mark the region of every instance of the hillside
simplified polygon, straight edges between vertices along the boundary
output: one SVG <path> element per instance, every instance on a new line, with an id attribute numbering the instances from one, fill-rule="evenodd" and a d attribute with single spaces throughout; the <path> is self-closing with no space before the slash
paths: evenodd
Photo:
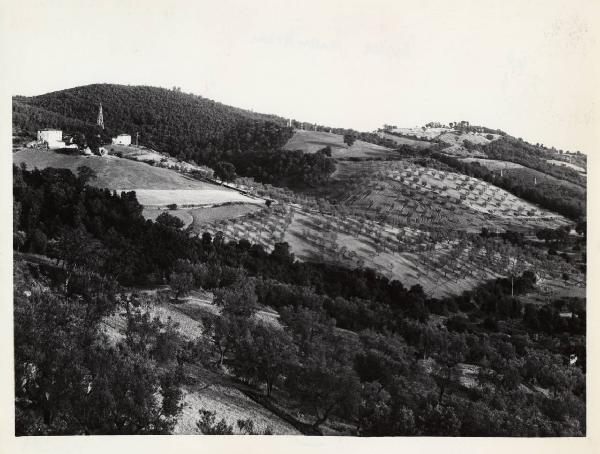
<path id="1" fill-rule="evenodd" d="M 102 102 L 106 138 L 124 132 L 132 134 L 139 132 L 141 144 L 178 157 L 199 162 L 217 162 L 225 152 L 231 152 L 277 149 L 285 143 L 291 134 L 291 130 L 284 126 L 285 120 L 276 116 L 259 114 L 225 105 L 202 97 L 162 88 L 143 86 L 130 86 L 110 84 L 93 84 L 31 97 L 13 97 L 13 122 L 15 127 L 30 131 L 50 126 L 73 132 L 88 133 L 95 123 L 98 110 L 98 103 Z"/>
<path id="2" fill-rule="evenodd" d="M 30 170 L 35 168 L 42 169 L 49 167 L 68 169 L 76 173 L 78 167 L 83 166 L 89 167 L 97 173 L 97 178 L 90 183 L 97 187 L 113 189 L 213 189 L 217 186 L 188 177 L 174 171 L 127 159 L 121 159 L 115 156 L 102 157 L 98 156 L 67 155 L 50 151 L 34 151 L 23 149 L 13 153 L 13 163 L 19 165 L 23 162 Z"/>
<path id="3" fill-rule="evenodd" d="M 213 206 L 223 211 L 230 212 L 232 208 L 228 206 L 218 207 L 219 205 L 235 203 L 234 207 L 251 211 L 258 205 L 265 204 L 263 199 L 248 196 L 222 186 L 198 180 L 173 170 L 111 155 L 103 157 L 97 156 L 86 156 L 63 154 L 52 151 L 40 151 L 29 149 L 21 149 L 13 153 L 13 163 L 19 166 L 23 164 L 30 170 L 51 168 L 68 169 L 75 173 L 80 166 L 85 166 L 95 171 L 97 176 L 89 182 L 92 186 L 119 191 L 135 191 L 137 199 L 144 207 L 143 214 L 145 218 L 154 220 L 170 206 L 169 213 L 181 219 L 185 228 L 194 221 L 190 210 L 202 208 L 208 211 L 214 210 Z M 177 209 L 173 210 L 172 204 L 177 205 Z"/>
<path id="4" fill-rule="evenodd" d="M 567 261 L 532 244 L 518 244 L 517 237 L 478 236 L 446 238 L 410 229 L 397 229 L 361 219 L 304 208 L 291 218 L 277 203 L 268 214 L 250 220 L 255 231 L 238 241 L 224 241 L 224 233 L 194 237 L 172 226 L 143 220 L 140 206 L 131 194 L 118 195 L 86 185 L 84 179 L 64 170 L 25 171 L 16 167 L 13 177 L 15 244 L 14 289 L 16 435 L 51 434 L 105 434 L 232 433 L 263 431 L 290 434 L 356 435 L 477 436 L 492 435 L 585 436 L 585 299 L 558 294 L 555 275 Z M 402 247 L 421 258 L 408 264 L 420 283 L 423 275 L 460 291 L 462 281 L 492 276 L 504 266 L 512 267 L 509 278 L 484 282 L 459 295 L 433 299 L 420 285 L 407 286 L 371 269 L 354 269 L 346 264 L 356 260 L 344 247 L 352 242 L 387 259 Z M 297 261 L 286 243 L 276 244 L 268 254 L 257 241 L 260 228 L 280 230 L 290 220 L 292 236 L 303 236 L 326 261 L 337 253 L 344 258 L 344 265 Z M 585 238 L 572 238 L 563 230 L 563 248 L 585 247 Z M 574 289 L 574 277 L 566 267 L 560 279 Z M 233 234 L 245 226 L 231 223 Z"/>
<path id="5" fill-rule="evenodd" d="M 350 146 L 344 143 L 342 135 L 328 132 L 301 130 L 295 130 L 293 135 L 284 146 L 283 149 L 288 150 L 300 150 L 305 153 L 314 153 L 328 146 L 331 148 L 331 157 L 337 159 L 360 158 L 392 158 L 397 155 L 393 150 L 379 145 L 357 140 Z"/>
<path id="6" fill-rule="evenodd" d="M 98 129 L 83 112 L 92 101 L 84 86 L 70 94 L 61 92 L 27 102 L 15 99 L 13 161 L 28 168 L 13 167 L 17 379 L 17 433 L 131 433 L 112 416 L 134 417 L 138 433 L 250 433 L 355 435 L 506 435 L 521 432 L 533 435 L 579 435 L 585 432 L 585 308 L 586 252 L 585 223 L 576 222 L 585 209 L 585 181 L 578 171 L 552 163 L 561 157 L 506 135 L 470 130 L 442 131 L 433 137 L 392 134 L 290 130 L 277 120 L 168 90 L 120 87 L 123 103 L 105 102 L 105 117 L 133 118 L 131 107 L 146 113 L 148 146 L 110 146 L 111 156 L 85 156 L 18 146 L 32 136 L 36 125 L 61 126 L 68 132 Z M 234 163 L 239 179 L 226 186 L 217 184 L 211 167 L 220 159 Z M 36 370 L 67 386 L 64 394 L 51 387 L 52 402 L 38 392 Z M 130 396 L 143 399 L 148 410 L 130 415 Z M 98 173 L 93 180 L 73 174 L 83 164 Z M 78 416 L 64 426 L 61 410 Z M 375 406 L 403 411 L 374 413 Z M 76 367 L 49 367 L 64 360 Z M 343 140 L 347 133 L 356 139 L 350 147 Z M 43 418 L 48 407 L 59 416 Z M 523 399 L 530 399 L 527 411 L 521 411 Z M 529 407 L 539 416 L 531 423 Z"/>

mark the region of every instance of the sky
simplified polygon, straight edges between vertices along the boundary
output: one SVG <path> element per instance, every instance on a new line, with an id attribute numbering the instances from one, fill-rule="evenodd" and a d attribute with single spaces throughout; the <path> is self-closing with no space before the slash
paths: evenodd
<path id="1" fill-rule="evenodd" d="M 119 0 L 1 0 L 0 4 L 1 52 L 10 59 L 3 76 L 12 94 L 34 95 L 91 83 L 139 84 L 166 87 L 179 86 L 183 90 L 235 106 L 331 126 L 350 127 L 368 132 L 386 123 L 410 127 L 437 120 L 444 123 L 461 120 L 503 130 L 528 141 L 591 154 L 600 138 L 598 2 L 594 0 L 544 1 L 503 0 L 405 1 L 306 0 L 301 2 L 262 0 L 249 1 Z"/>

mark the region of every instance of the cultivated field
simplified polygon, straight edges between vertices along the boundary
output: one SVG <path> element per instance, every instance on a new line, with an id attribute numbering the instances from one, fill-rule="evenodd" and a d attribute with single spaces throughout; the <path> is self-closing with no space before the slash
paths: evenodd
<path id="1" fill-rule="evenodd" d="M 210 222 L 202 222 L 199 218 L 199 221 L 194 223 L 194 229 L 199 234 L 205 231 L 209 232 L 214 236 L 218 232 L 222 232 L 226 241 L 234 240 L 246 239 L 252 243 L 259 244 L 268 252 L 272 251 L 276 242 L 284 241 L 284 236 L 285 232 L 291 223 L 294 215 L 294 211 L 291 207 L 282 205 L 277 205 L 272 207 L 253 212 L 238 218 L 230 219 L 223 219 Z"/>
<path id="2" fill-rule="evenodd" d="M 396 156 L 396 153 L 388 148 L 358 140 L 349 148 L 343 141 L 343 136 L 338 134 L 316 131 L 296 130 L 291 138 L 283 148 L 287 150 L 301 150 L 306 153 L 314 153 L 327 146 L 330 146 L 332 151 L 332 157 L 337 159 L 360 158 L 382 158 Z"/>
<path id="3" fill-rule="evenodd" d="M 468 236 L 461 232 L 445 229 L 422 230 L 408 227 L 395 227 L 384 223 L 363 219 L 294 206 L 279 205 L 275 208 L 264 209 L 229 222 L 224 221 L 207 224 L 197 231 L 208 231 L 214 235 L 221 231 L 226 241 L 245 239 L 263 246 L 266 251 L 271 251 L 276 242 L 284 241 L 288 243 L 296 257 L 302 260 L 341 264 L 351 268 L 373 268 L 392 279 L 397 279 L 407 286 L 419 284 L 432 296 L 442 296 L 459 293 L 475 286 L 485 280 L 503 276 L 526 268 L 531 264 L 550 260 L 554 264 L 541 266 L 557 280 L 563 271 L 576 275 L 577 271 L 561 259 L 549 257 L 530 247 L 525 251 L 495 239 Z"/>
<path id="4" fill-rule="evenodd" d="M 191 217 L 193 221 L 192 228 L 195 233 L 200 234 L 205 231 L 204 226 L 216 222 L 230 220 L 244 216 L 261 210 L 261 206 L 254 204 L 237 204 L 229 204 L 218 206 L 191 209 L 186 211 Z"/>
<path id="5" fill-rule="evenodd" d="M 562 216 L 546 211 L 486 182 L 457 173 L 442 171 L 415 165 L 405 161 L 391 162 L 340 162 L 335 176 L 337 180 L 355 182 L 341 201 L 346 205 L 368 214 L 372 214 L 391 224 L 419 227 L 437 226 L 476 232 L 483 227 L 531 229 L 538 227 L 557 227 L 567 222 Z"/>
<path id="6" fill-rule="evenodd" d="M 461 156 L 484 156 L 481 152 L 468 150 L 463 146 L 465 140 L 475 144 L 485 145 L 491 141 L 497 139 L 501 136 L 497 134 L 493 134 L 470 132 L 464 132 L 447 128 L 398 128 L 391 131 L 403 135 L 410 139 L 438 140 L 449 145 L 444 151 L 446 153 Z M 486 137 L 492 135 L 492 140 Z"/>

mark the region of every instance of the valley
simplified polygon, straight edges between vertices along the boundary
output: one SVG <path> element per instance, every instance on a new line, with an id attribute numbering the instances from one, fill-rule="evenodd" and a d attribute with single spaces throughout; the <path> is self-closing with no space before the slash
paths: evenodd
<path id="1" fill-rule="evenodd" d="M 313 125 L 230 107 L 175 90 L 102 84 L 76 88 L 66 96 L 16 97 L 12 120 L 16 123 L 13 163 L 15 297 L 18 373 L 16 392 L 37 403 L 29 407 L 18 401 L 22 431 L 97 433 L 391 435 L 580 435 L 585 429 L 586 208 L 584 166 L 563 166 L 558 152 L 523 142 L 501 131 L 461 123 L 408 128 L 386 127 L 370 132 Z M 44 370 L 68 383 L 69 404 L 56 400 L 79 418 L 39 416 L 47 403 L 36 394 L 37 367 L 46 367 L 43 354 L 79 367 L 72 375 L 62 376 L 57 368 Z M 64 128 L 74 147 L 53 149 L 34 135 L 48 126 Z M 94 100 L 101 96 L 107 127 L 92 124 Z M 112 413 L 128 415 L 126 427 L 111 419 Z M 585 159 L 573 154 L 573 161 L 583 165 Z M 148 409 L 130 416 L 130 408 Z"/>

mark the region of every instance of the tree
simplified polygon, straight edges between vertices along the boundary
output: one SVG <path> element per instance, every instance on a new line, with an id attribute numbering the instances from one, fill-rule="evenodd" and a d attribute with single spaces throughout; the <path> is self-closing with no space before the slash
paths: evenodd
<path id="1" fill-rule="evenodd" d="M 178 229 L 183 227 L 184 223 L 180 218 L 171 215 L 167 212 L 163 212 L 156 218 L 156 222 L 162 225 L 173 228 Z"/>
<path id="2" fill-rule="evenodd" d="M 79 166 L 77 169 L 77 175 L 80 180 L 84 185 L 97 178 L 97 172 L 91 168 L 87 166 Z"/>
<path id="3" fill-rule="evenodd" d="M 313 427 L 317 428 L 325 422 L 334 413 L 347 419 L 354 418 L 358 409 L 360 394 L 360 383 L 350 361 L 343 357 L 338 357 L 336 349 L 331 345 L 320 345 L 320 352 L 308 358 L 303 359 L 301 365 L 292 370 L 288 378 L 287 385 L 290 392 L 299 402 L 301 406 L 314 416 Z"/>
<path id="4" fill-rule="evenodd" d="M 286 332 L 280 329 L 272 327 L 261 322 L 257 322 L 250 327 L 248 336 L 241 339 L 234 346 L 234 358 L 232 362 L 232 368 L 236 376 L 246 378 L 250 380 L 258 380 L 265 383 L 267 396 L 271 396 L 273 388 L 277 383 L 280 377 L 290 367 L 296 363 L 296 348 L 290 335 Z"/>
<path id="5" fill-rule="evenodd" d="M 214 301 L 216 305 L 221 307 L 224 313 L 247 318 L 254 314 L 258 308 L 257 298 L 255 288 L 255 282 L 251 279 L 244 279 L 229 287 L 219 289 L 214 292 Z"/>
<path id="6" fill-rule="evenodd" d="M 247 318 L 228 314 L 219 315 L 212 314 L 202 317 L 203 331 L 203 335 L 210 343 L 213 349 L 213 353 L 216 357 L 215 364 L 218 368 L 222 367 L 226 357 L 233 349 L 241 339 L 248 335 L 249 323 Z"/>
<path id="7" fill-rule="evenodd" d="M 332 151 L 331 146 L 327 145 L 327 146 L 317 151 L 320 153 L 324 155 L 324 156 L 331 157 L 332 155 Z"/>
<path id="8" fill-rule="evenodd" d="M 313 427 L 317 428 L 322 424 L 334 413 L 347 418 L 355 417 L 360 397 L 360 382 L 353 366 L 354 354 L 358 348 L 355 342 L 347 340 L 336 334 L 327 318 L 317 312 L 302 308 L 293 311 L 285 307 L 281 312 L 281 319 L 292 332 L 299 349 L 299 362 L 290 369 L 286 383 L 287 388 L 305 410 L 311 413 L 314 418 Z"/>
<path id="9" fill-rule="evenodd" d="M 60 231 L 58 239 L 54 247 L 55 257 L 57 261 L 62 261 L 62 267 L 65 273 L 65 289 L 68 289 L 70 279 L 77 268 L 83 268 L 92 266 L 96 269 L 100 267 L 104 259 L 104 254 L 102 250 L 102 243 L 89 234 L 83 226 L 79 226 L 78 228 L 74 229 L 65 228 Z"/>
<path id="10" fill-rule="evenodd" d="M 220 161 L 216 165 L 214 169 L 214 173 L 217 178 L 223 181 L 227 182 L 231 182 L 235 181 L 236 177 L 236 170 L 233 164 L 229 162 Z"/>
<path id="11" fill-rule="evenodd" d="M 458 363 L 464 361 L 465 355 L 467 348 L 464 337 L 461 335 L 457 335 L 449 333 L 444 333 L 444 338 L 441 347 L 434 353 L 434 357 L 439 365 L 439 370 L 435 373 L 439 386 L 439 397 L 438 402 L 442 402 L 445 391 L 451 380 L 451 371 Z"/>
<path id="12" fill-rule="evenodd" d="M 29 249 L 32 252 L 40 254 L 44 254 L 46 251 L 48 240 L 46 235 L 43 231 L 38 228 L 36 228 L 31 236 Z"/>
<path id="13" fill-rule="evenodd" d="M 175 292 L 175 299 L 178 300 L 181 295 L 186 293 L 190 291 L 193 287 L 194 283 L 194 279 L 191 273 L 185 272 L 181 272 L 173 271 L 169 277 L 169 283 L 171 287 Z"/>
<path id="14" fill-rule="evenodd" d="M 106 344 L 99 330 L 100 318 L 88 316 L 95 310 L 86 306 L 95 304 L 93 300 L 71 297 L 52 289 L 41 291 L 35 290 L 35 282 L 18 268 L 19 277 L 15 283 L 15 392 L 17 412 L 16 433 L 20 435 L 103 434 L 165 434 L 171 432 L 180 409 L 179 402 L 181 397 L 178 379 L 172 371 L 160 371 L 148 354 L 140 350 L 135 351 L 130 347 L 132 338 L 113 347 Z M 24 289 L 33 289 L 27 296 Z"/>
<path id="15" fill-rule="evenodd" d="M 356 139 L 356 137 L 355 135 L 350 133 L 346 133 L 345 135 L 344 133 L 343 139 L 344 143 L 348 145 L 350 147 L 353 145 Z"/>

